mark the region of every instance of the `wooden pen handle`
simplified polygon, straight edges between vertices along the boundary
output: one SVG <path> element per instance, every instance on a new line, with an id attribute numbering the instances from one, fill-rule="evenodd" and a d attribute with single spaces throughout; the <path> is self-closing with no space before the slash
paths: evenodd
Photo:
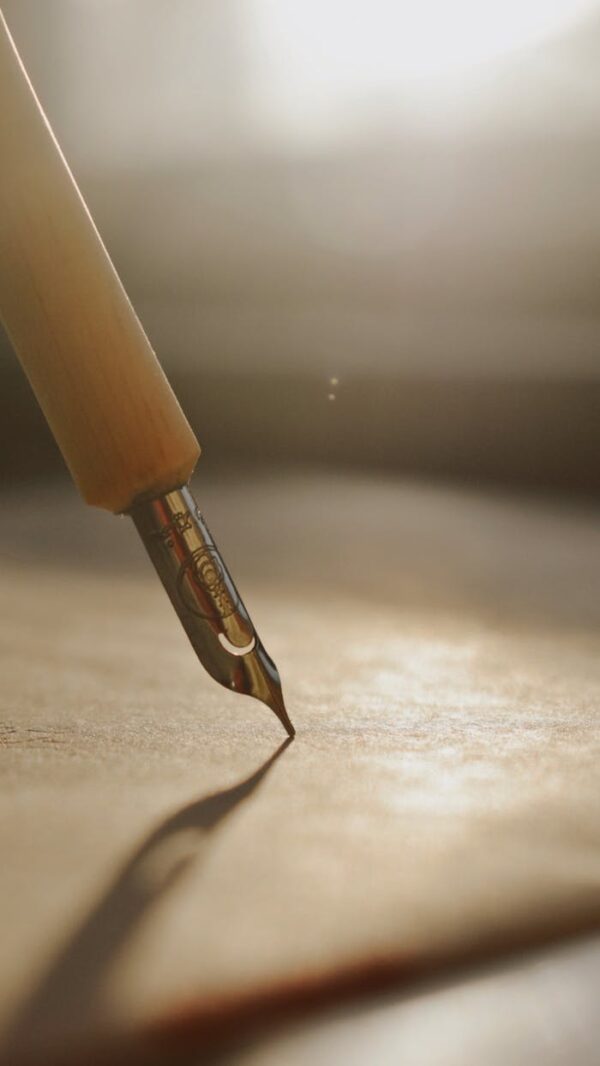
<path id="1" fill-rule="evenodd" d="M 188 481 L 199 455 L 199 445 L 169 385 L 126 294 L 33 91 L 0 12 L 0 315 L 75 481 L 87 502 L 116 512 L 125 511 L 136 497 L 170 490 Z"/>

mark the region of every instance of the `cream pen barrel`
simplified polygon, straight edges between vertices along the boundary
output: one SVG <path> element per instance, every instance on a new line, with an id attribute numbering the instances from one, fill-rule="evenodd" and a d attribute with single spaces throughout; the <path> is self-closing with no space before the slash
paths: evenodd
<path id="1" fill-rule="evenodd" d="M 86 502 L 119 513 L 130 513 L 200 660 L 220 684 L 267 702 L 291 735 L 294 730 L 285 711 L 278 672 L 261 644 L 230 575 L 186 486 L 200 453 L 199 445 L 163 372 L 122 285 L 33 90 L 3 17 L 0 13 L 0 317 L 79 490 Z"/>

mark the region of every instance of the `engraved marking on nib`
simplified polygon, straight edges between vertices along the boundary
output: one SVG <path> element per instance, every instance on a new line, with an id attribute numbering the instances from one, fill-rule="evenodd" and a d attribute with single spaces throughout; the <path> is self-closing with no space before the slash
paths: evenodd
<path id="1" fill-rule="evenodd" d="M 227 618 L 238 609 L 239 599 L 233 587 L 229 587 L 219 556 L 215 548 L 209 547 L 202 547 L 195 550 L 183 563 L 177 577 L 177 587 L 180 598 L 187 610 L 201 617 L 210 619 Z"/>
<path id="2" fill-rule="evenodd" d="M 191 514 L 187 511 L 173 513 L 171 522 L 163 527 L 159 530 L 152 533 L 153 536 L 163 541 L 165 546 L 172 549 L 175 545 L 175 539 L 176 534 L 180 536 L 193 529 L 193 520 Z"/>

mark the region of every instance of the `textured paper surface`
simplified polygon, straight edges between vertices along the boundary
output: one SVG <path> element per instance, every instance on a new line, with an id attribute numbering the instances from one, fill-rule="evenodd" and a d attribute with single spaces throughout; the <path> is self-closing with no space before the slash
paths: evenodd
<path id="1" fill-rule="evenodd" d="M 188 1002 L 383 958 L 452 958 L 562 929 L 592 927 L 600 918 L 599 696 L 600 532 L 592 510 L 415 484 L 295 475 L 289 479 L 197 485 L 197 495 L 267 647 L 279 665 L 298 738 L 261 774 L 256 774 L 285 737 L 268 709 L 216 687 L 198 665 L 128 522 L 83 508 L 74 494 L 39 491 L 5 497 L 0 523 L 1 804 L 0 989 L 4 1045 L 50 1048 L 80 1036 L 131 1029 Z"/>

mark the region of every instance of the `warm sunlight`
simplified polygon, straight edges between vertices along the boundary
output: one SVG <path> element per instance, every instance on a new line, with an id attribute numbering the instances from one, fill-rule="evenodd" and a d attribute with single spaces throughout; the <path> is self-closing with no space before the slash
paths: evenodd
<path id="1" fill-rule="evenodd" d="M 483 0 L 423 0 L 407 2 L 388 0 L 252 0 L 247 9 L 263 69 L 271 94 L 270 109 L 288 118 L 324 120 L 326 111 L 331 112 L 354 101 L 359 106 L 368 106 L 370 98 L 387 99 L 400 96 L 429 96 L 461 85 L 473 70 L 561 31 L 593 6 L 591 0 L 504 0 L 490 3 Z"/>

